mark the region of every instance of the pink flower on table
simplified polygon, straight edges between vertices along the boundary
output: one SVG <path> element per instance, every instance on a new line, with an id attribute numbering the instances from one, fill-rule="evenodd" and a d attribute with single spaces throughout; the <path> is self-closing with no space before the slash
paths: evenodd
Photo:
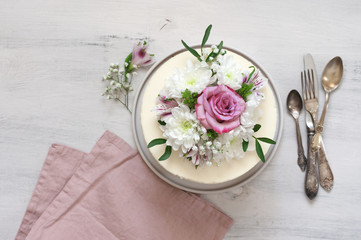
<path id="1" fill-rule="evenodd" d="M 134 46 L 132 54 L 132 58 L 131 63 L 134 67 L 135 64 L 137 67 L 147 66 L 150 65 L 154 63 L 153 57 L 154 55 L 147 52 L 148 45 L 146 41 L 142 41 L 144 42 L 140 42 Z"/>
<path id="2" fill-rule="evenodd" d="M 218 85 L 220 86 L 209 87 L 205 88 L 200 96 L 198 97 L 196 106 L 195 107 L 197 118 L 206 129 L 212 129 L 220 134 L 228 132 L 240 125 L 240 117 L 245 109 L 246 105 L 244 99 L 232 89 L 224 85 Z"/>

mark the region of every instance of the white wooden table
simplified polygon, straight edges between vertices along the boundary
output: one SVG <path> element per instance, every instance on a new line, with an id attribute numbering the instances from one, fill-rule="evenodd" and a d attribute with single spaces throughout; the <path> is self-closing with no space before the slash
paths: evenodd
<path id="1" fill-rule="evenodd" d="M 236 220 L 224 239 L 361 239 L 361 183 L 360 179 L 361 163 L 360 157 L 361 113 L 361 28 L 361 2 L 328 0 L 322 1 L 235 1 L 190 1 L 142 0 L 136 1 L 56 0 L 52 1 L 38 0 L 1 0 L 0 5 L 0 239 L 5 240 L 14 238 L 26 208 L 50 144 L 55 142 L 65 144 L 89 152 L 97 139 L 108 128 L 135 146 L 130 127 L 131 116 L 120 105 L 106 100 L 100 96 L 103 90 L 103 83 L 99 80 L 107 70 L 109 62 L 123 61 L 135 42 L 141 39 L 149 39 L 150 49 L 160 59 L 173 51 L 181 48 L 180 38 L 190 43 L 199 43 L 208 24 L 214 24 L 210 41 L 216 43 L 223 39 L 227 46 L 237 48 L 258 60 L 272 76 L 284 102 L 290 89 L 300 89 L 300 72 L 303 68 L 302 56 L 308 52 L 313 53 L 319 77 L 327 61 L 338 54 L 344 61 L 344 75 L 342 85 L 331 97 L 325 128 L 324 139 L 329 160 L 335 176 L 335 187 L 329 194 L 320 188 L 317 198 L 312 201 L 308 200 L 303 191 L 304 177 L 296 163 L 296 142 L 294 122 L 286 112 L 283 140 L 275 157 L 266 169 L 255 179 L 238 191 L 204 196 Z M 301 127 L 305 146 L 306 140 L 303 113 Z M 138 82 L 144 77 L 146 71 L 139 71 Z M 321 90 L 321 101 L 325 97 Z"/>

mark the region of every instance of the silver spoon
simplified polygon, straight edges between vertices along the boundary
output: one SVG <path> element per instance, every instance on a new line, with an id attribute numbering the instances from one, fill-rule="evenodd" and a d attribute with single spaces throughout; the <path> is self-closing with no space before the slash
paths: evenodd
<path id="1" fill-rule="evenodd" d="M 343 63 L 341 58 L 337 56 L 330 60 L 323 71 L 321 81 L 322 81 L 322 85 L 326 93 L 325 103 L 323 109 L 322 114 L 320 120 L 316 129 L 316 133 L 313 138 L 312 145 L 312 147 L 313 151 L 317 151 L 320 149 L 322 142 L 322 136 L 321 134 L 323 130 L 324 120 L 325 122 L 325 117 L 328 105 L 330 93 L 336 89 L 340 85 L 343 73 Z"/>
<path id="2" fill-rule="evenodd" d="M 298 149 L 298 158 L 297 162 L 299 166 L 302 171 L 305 171 L 307 164 L 307 160 L 304 154 L 304 150 L 303 148 L 300 130 L 299 123 L 298 119 L 303 107 L 303 105 L 302 100 L 300 95 L 297 90 L 293 90 L 288 94 L 287 101 L 287 107 L 290 114 L 295 120 L 296 126 L 297 139 Z"/>

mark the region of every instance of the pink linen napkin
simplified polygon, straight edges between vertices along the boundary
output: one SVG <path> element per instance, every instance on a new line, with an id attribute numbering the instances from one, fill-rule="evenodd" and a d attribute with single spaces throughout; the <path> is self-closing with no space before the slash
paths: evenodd
<path id="1" fill-rule="evenodd" d="M 96 144 L 89 155 L 70 148 L 56 144 L 51 147 L 17 236 L 15 240 L 39 240 L 43 239 L 50 240 L 78 240 L 149 239 L 185 239 L 189 240 L 214 239 L 222 239 L 234 221 L 205 200 L 197 196 L 172 187 L 156 176 L 146 165 L 138 153 L 119 137 L 107 131 Z"/>

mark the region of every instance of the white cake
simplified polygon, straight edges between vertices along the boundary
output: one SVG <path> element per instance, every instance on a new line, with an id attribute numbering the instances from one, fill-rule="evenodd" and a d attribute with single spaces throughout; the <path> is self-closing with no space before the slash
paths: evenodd
<path id="1" fill-rule="evenodd" d="M 200 183 L 209 184 L 220 183 L 234 179 L 244 174 L 261 161 L 255 151 L 247 151 L 246 156 L 240 159 L 234 159 L 229 162 L 225 161 L 219 166 L 214 164 L 211 166 L 204 165 L 200 167 L 196 168 L 191 162 L 184 158 L 180 157 L 178 152 L 173 152 L 170 158 L 164 161 L 159 161 L 159 164 L 171 173 L 185 179 Z M 141 110 L 141 123 L 146 144 L 156 138 L 162 138 L 162 132 L 159 127 L 157 115 L 152 111 L 156 105 L 156 99 L 160 91 L 164 88 L 165 80 L 171 76 L 177 68 L 184 68 L 187 60 L 192 59 L 196 60 L 189 52 L 185 51 L 171 58 L 156 69 L 149 79 L 144 92 Z M 266 137 L 274 139 L 276 133 L 277 123 L 277 108 L 276 99 L 269 84 L 260 91 L 264 93 L 265 98 L 258 107 L 262 112 L 262 116 L 257 122 L 263 126 L 254 136 Z M 227 54 L 233 55 L 235 59 L 245 67 L 253 66 L 254 65 L 241 56 L 229 50 Z M 149 149 L 156 160 L 164 153 L 164 145 L 158 145 Z M 270 147 L 269 144 L 261 143 L 265 156 Z"/>

